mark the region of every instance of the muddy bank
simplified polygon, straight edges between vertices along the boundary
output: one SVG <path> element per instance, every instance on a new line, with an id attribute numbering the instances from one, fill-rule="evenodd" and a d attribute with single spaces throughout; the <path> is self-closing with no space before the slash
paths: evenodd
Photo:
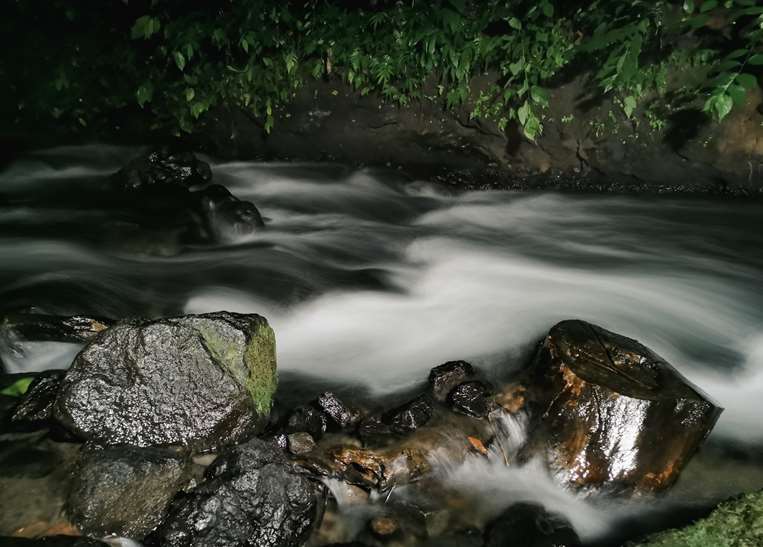
<path id="1" fill-rule="evenodd" d="M 677 192 L 747 195 L 763 192 L 763 119 L 760 94 L 751 96 L 745 106 L 734 111 L 722 124 L 713 122 L 700 112 L 657 112 L 641 107 L 629 120 L 614 101 L 593 94 L 582 77 L 553 89 L 542 135 L 535 144 L 522 136 L 518 127 L 510 125 L 502 132 L 495 124 L 469 118 L 467 108 L 447 113 L 438 103 L 422 100 L 404 108 L 385 103 L 374 95 L 360 96 L 339 80 L 311 81 L 299 91 L 289 107 L 280 114 L 270 135 L 265 133 L 260 122 L 235 109 L 214 112 L 205 131 L 190 138 L 198 146 L 220 157 L 333 161 L 357 165 L 382 165 L 397 168 L 413 177 L 440 181 L 462 188 L 562 189 L 566 190 L 662 193 Z M 477 91 L 491 81 L 488 75 L 472 85 Z"/>

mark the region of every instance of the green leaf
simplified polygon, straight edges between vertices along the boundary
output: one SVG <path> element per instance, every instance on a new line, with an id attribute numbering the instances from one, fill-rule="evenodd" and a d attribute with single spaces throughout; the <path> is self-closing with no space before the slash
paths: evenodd
<path id="1" fill-rule="evenodd" d="M 694 5 L 694 1 L 692 0 L 685 0 L 683 4 L 683 9 L 686 13 L 690 14 L 693 13 L 695 7 Z"/>
<path id="2" fill-rule="evenodd" d="M 11 384 L 0 390 L 0 394 L 7 396 L 16 397 L 20 397 L 24 395 L 27 391 L 31 383 L 34 379 L 34 377 L 25 377 L 17 380 Z"/>
<path id="3" fill-rule="evenodd" d="M 538 86 L 533 86 L 530 93 L 532 100 L 543 107 L 547 107 L 549 103 L 549 96 L 548 91 Z"/>
<path id="4" fill-rule="evenodd" d="M 514 76 L 515 76 L 521 72 L 525 65 L 524 61 L 525 60 L 521 59 L 513 63 L 509 64 L 509 69 Z"/>
<path id="5" fill-rule="evenodd" d="M 541 6 L 543 13 L 546 17 L 552 17 L 554 12 L 554 8 L 552 4 L 547 0 L 544 0 L 541 4 Z"/>
<path id="6" fill-rule="evenodd" d="M 180 51 L 177 51 L 173 53 L 173 57 L 178 68 L 182 71 L 183 71 L 186 64 L 186 60 L 184 56 Z"/>
<path id="7" fill-rule="evenodd" d="M 517 109 L 517 117 L 520 124 L 524 127 L 531 113 L 530 105 L 525 101 L 522 106 Z"/>
<path id="8" fill-rule="evenodd" d="M 147 15 L 141 17 L 136 20 L 131 29 L 131 39 L 147 39 L 160 30 L 161 24 L 157 18 Z"/>
<path id="9" fill-rule="evenodd" d="M 508 21 L 509 26 L 515 29 L 516 30 L 521 30 L 522 28 L 522 24 L 520 20 L 515 17 L 511 17 Z"/>
<path id="10" fill-rule="evenodd" d="M 627 117 L 631 118 L 637 106 L 637 100 L 632 96 L 626 96 L 623 101 L 623 109 Z"/>
<path id="11" fill-rule="evenodd" d="M 145 104 L 150 103 L 153 97 L 154 89 L 152 82 L 145 82 L 137 89 L 136 94 L 136 98 L 138 103 L 141 108 L 143 108 Z"/>
<path id="12" fill-rule="evenodd" d="M 185 97 L 187 102 L 191 102 L 193 100 L 195 96 L 195 92 L 194 88 L 186 88 L 185 93 Z"/>
<path id="13" fill-rule="evenodd" d="M 703 110 L 713 116 L 713 118 L 719 121 L 723 120 L 731 111 L 733 107 L 733 100 L 731 96 L 725 93 L 718 93 L 711 96 L 706 102 Z"/>
<path id="14" fill-rule="evenodd" d="M 752 65 L 758 66 L 763 65 L 763 54 L 757 54 L 753 55 L 748 59 L 748 63 Z"/>
<path id="15" fill-rule="evenodd" d="M 746 73 L 741 73 L 736 76 L 736 80 L 738 84 L 739 84 L 746 89 L 753 89 L 758 86 L 758 81 L 756 77 L 750 74 Z"/>
<path id="16" fill-rule="evenodd" d="M 704 13 L 713 9 L 717 7 L 718 5 L 718 1 L 716 0 L 707 0 L 702 3 L 702 4 L 700 8 L 700 13 Z"/>
<path id="17" fill-rule="evenodd" d="M 739 85 L 731 85 L 727 90 L 733 101 L 734 105 L 739 106 L 744 104 L 746 100 L 747 93 L 745 88 Z"/>

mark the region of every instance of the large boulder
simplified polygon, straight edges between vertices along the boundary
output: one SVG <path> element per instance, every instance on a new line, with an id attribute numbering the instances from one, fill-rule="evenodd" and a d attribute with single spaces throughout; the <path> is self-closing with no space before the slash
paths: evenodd
<path id="1" fill-rule="evenodd" d="M 262 316 L 218 312 L 147 321 L 132 321 L 118 324 L 97 336 L 78 354 L 61 384 L 54 408 L 55 418 L 75 435 L 102 445 L 128 444 L 137 446 L 184 445 L 199 449 L 208 449 L 238 440 L 257 431 L 265 424 L 277 383 L 274 333 Z"/>
<path id="2" fill-rule="evenodd" d="M 170 450 L 161 448 L 110 447 L 102 450 L 86 450 L 80 457 L 77 471 L 69 492 L 66 509 L 71 520 L 84 533 L 97 537 L 113 534 L 118 536 L 141 539 L 161 523 L 165 511 L 175 494 L 183 487 L 190 477 L 188 461 Z"/>
<path id="3" fill-rule="evenodd" d="M 532 396 L 534 417 L 526 454 L 543 454 L 556 479 L 574 489 L 591 490 L 603 489 L 615 493 L 642 493 L 658 491 L 669 487 L 677 478 L 682 468 L 710 432 L 722 410 L 697 388 L 691 384 L 661 357 L 637 341 L 580 320 L 566 320 L 553 327 L 539 349 L 529 375 L 528 386 Z"/>
<path id="4" fill-rule="evenodd" d="M 296 547 L 302 545 L 321 516 L 326 493 L 325 486 L 306 477 L 299 468 L 287 460 L 282 451 L 273 444 L 260 439 L 254 439 L 244 444 L 227 449 L 207 469 L 206 480 L 187 494 L 181 495 L 172 504 L 168 517 L 151 538 L 164 547 L 221 546 Z"/>

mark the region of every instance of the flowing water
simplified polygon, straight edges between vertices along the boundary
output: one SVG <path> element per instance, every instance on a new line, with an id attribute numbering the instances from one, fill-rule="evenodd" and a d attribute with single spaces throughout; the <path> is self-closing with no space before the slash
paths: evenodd
<path id="1" fill-rule="evenodd" d="M 372 395 L 383 395 L 419 384 L 432 366 L 454 359 L 466 359 L 497 377 L 522 365 L 543 333 L 558 320 L 577 317 L 635 338 L 655 350 L 726 408 L 710 439 L 710 454 L 693 461 L 672 496 L 696 497 L 691 480 L 702 482 L 704 500 L 763 486 L 763 472 L 756 460 L 763 442 L 760 402 L 763 394 L 763 203 L 692 198 L 497 192 L 454 194 L 429 184 L 403 181 L 396 173 L 307 164 L 213 163 L 214 178 L 242 199 L 252 200 L 266 219 L 268 229 L 214 246 L 184 245 L 172 230 L 141 230 L 143 211 L 128 211 L 109 200 L 105 178 L 138 150 L 92 146 L 61 148 L 29 154 L 0 173 L 0 312 L 32 307 L 48 313 L 89 313 L 108 317 L 153 316 L 224 310 L 261 313 L 269 319 L 277 334 L 279 370 L 319 384 L 340 385 Z M 587 537 L 601 537 L 622 514 L 591 507 L 556 488 L 538 469 L 508 470 L 489 460 L 449 470 L 452 483 L 475 488 L 488 483 L 492 498 L 506 504 L 521 488 L 569 514 Z M 7 342 L 0 355 L 9 371 L 67 367 L 78 348 L 67 344 Z"/>

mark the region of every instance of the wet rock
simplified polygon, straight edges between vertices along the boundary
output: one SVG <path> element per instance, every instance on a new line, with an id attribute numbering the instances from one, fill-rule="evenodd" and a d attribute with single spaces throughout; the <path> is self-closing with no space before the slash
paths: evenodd
<path id="1" fill-rule="evenodd" d="M 258 210 L 254 204 L 237 198 L 221 185 L 211 185 L 201 191 L 191 193 L 191 198 L 196 200 L 199 210 L 204 218 L 207 228 L 215 238 L 220 239 L 229 234 L 244 235 L 251 233 L 264 226 L 264 222 Z"/>
<path id="2" fill-rule="evenodd" d="M 470 378 L 474 375 L 474 369 L 468 362 L 462 361 L 450 361 L 431 369 L 428 379 L 432 394 L 436 401 L 444 402 L 452 389 Z"/>
<path id="3" fill-rule="evenodd" d="M 325 488 L 309 479 L 272 444 L 258 438 L 244 444 L 226 449 L 207 470 L 206 480 L 187 494 L 178 496 L 171 506 L 167 519 L 152 536 L 157 543 L 166 547 L 219 545 L 223 546 L 296 547 L 302 545 L 309 535 L 314 524 L 318 521 L 325 498 Z"/>
<path id="4" fill-rule="evenodd" d="M 318 397 L 316 401 L 317 407 L 321 409 L 335 425 L 342 429 L 347 429 L 352 427 L 358 423 L 362 416 L 359 410 L 353 408 L 343 402 L 333 392 L 325 392 Z"/>
<path id="5" fill-rule="evenodd" d="M 287 419 L 286 428 L 287 433 L 308 432 L 315 440 L 319 440 L 327 430 L 327 418 L 321 411 L 311 406 L 302 406 L 294 409 Z"/>
<path id="6" fill-rule="evenodd" d="M 399 529 L 399 525 L 396 519 L 390 516 L 383 515 L 375 517 L 370 521 L 369 526 L 374 535 L 381 537 L 387 537 L 397 533 Z"/>
<path id="7" fill-rule="evenodd" d="M 742 495 L 734 499 L 721 503 L 709 516 L 681 529 L 664 531 L 653 535 L 640 542 L 626 544 L 626 547 L 650 547 L 699 546 L 737 546 L 741 547 L 763 545 L 763 491 L 759 491 Z"/>
<path id="8" fill-rule="evenodd" d="M 362 420 L 358 427 L 358 435 L 365 441 L 375 441 L 391 434 L 392 432 L 390 426 L 384 423 L 381 416 L 373 415 Z"/>
<path id="9" fill-rule="evenodd" d="M 432 416 L 433 410 L 432 404 L 427 396 L 421 396 L 413 400 L 390 411 L 385 415 L 384 420 L 390 427 L 392 431 L 403 434 L 413 431 L 426 424 Z"/>
<path id="10" fill-rule="evenodd" d="M 476 529 L 466 529 L 457 531 L 432 538 L 422 544 L 422 547 L 484 547 L 482 533 Z M 511 542 L 505 545 L 512 545 Z"/>
<path id="11" fill-rule="evenodd" d="M 189 480 L 189 463 L 171 450 L 154 448 L 111 447 L 101 450 L 87 450 L 80 457 L 78 468 L 67 499 L 67 514 L 83 533 L 95 536 L 115 535 L 137 539 L 142 538 L 161 523 L 164 513 L 172 498 Z"/>
<path id="12" fill-rule="evenodd" d="M 652 492 L 667 488 L 676 480 L 682 468 L 710 432 L 722 410 L 662 358 L 638 342 L 583 321 L 571 320 L 561 322 L 552 328 L 538 352 L 530 370 L 528 390 L 533 392 L 534 419 L 526 454 L 540 453 L 545 457 L 550 469 L 560 482 L 576 489 L 600 489 L 621 493 Z"/>
<path id="13" fill-rule="evenodd" d="M 36 376 L 29 386 L 23 398 L 15 408 L 11 416 L 11 422 L 47 422 L 52 416 L 52 412 L 56 397 L 65 371 L 52 370 L 43 372 Z"/>
<path id="14" fill-rule="evenodd" d="M 491 410 L 490 392 L 490 388 L 482 382 L 476 381 L 470 381 L 457 385 L 448 395 L 447 400 L 450 407 L 456 411 L 471 416 L 479 418 L 487 416 Z"/>
<path id="15" fill-rule="evenodd" d="M 138 446 L 185 445 L 200 449 L 214 448 L 240 439 L 260 429 L 266 421 L 277 382 L 274 335 L 266 320 L 261 316 L 219 312 L 147 321 L 133 321 L 118 324 L 90 342 L 77 356 L 62 382 L 55 405 L 55 418 L 65 427 L 80 437 L 102 445 L 130 444 Z"/>
<path id="16" fill-rule="evenodd" d="M 121 189 L 130 191 L 152 189 L 163 186 L 170 186 L 174 185 L 184 187 L 208 183 L 212 176 L 211 170 L 208 164 L 199 160 L 190 152 L 173 151 L 168 146 L 149 152 L 134 159 L 113 176 L 113 180 Z"/>
<path id="17" fill-rule="evenodd" d="M 113 321 L 105 318 L 98 318 L 83 316 L 59 316 L 29 313 L 6 314 L 0 324 L 9 334 L 12 338 L 31 341 L 47 341 L 71 343 L 84 343 L 113 324 Z"/>
<path id="18" fill-rule="evenodd" d="M 288 449 L 288 434 L 281 432 L 272 435 L 271 440 L 275 446 L 282 450 Z"/>
<path id="19" fill-rule="evenodd" d="M 524 547 L 576 547 L 581 545 L 578 537 L 573 528 L 562 516 L 547 512 L 542 506 L 530 503 L 517 503 L 508 508 L 488 526 L 485 532 L 485 547 L 504 547 L 510 545 L 520 544 Z"/>
<path id="20" fill-rule="evenodd" d="M 80 448 L 80 444 L 53 442 L 46 431 L 39 430 L 29 433 L 7 433 L 0 436 L 0 523 L 0 535 L 31 535 L 63 533 L 60 526 L 64 503 L 71 479 L 71 472 L 77 459 Z"/>
<path id="21" fill-rule="evenodd" d="M 299 432 L 295 433 L 288 434 L 288 448 L 291 453 L 295 455 L 303 455 L 312 451 L 315 447 L 315 442 L 312 436 L 306 432 Z"/>

